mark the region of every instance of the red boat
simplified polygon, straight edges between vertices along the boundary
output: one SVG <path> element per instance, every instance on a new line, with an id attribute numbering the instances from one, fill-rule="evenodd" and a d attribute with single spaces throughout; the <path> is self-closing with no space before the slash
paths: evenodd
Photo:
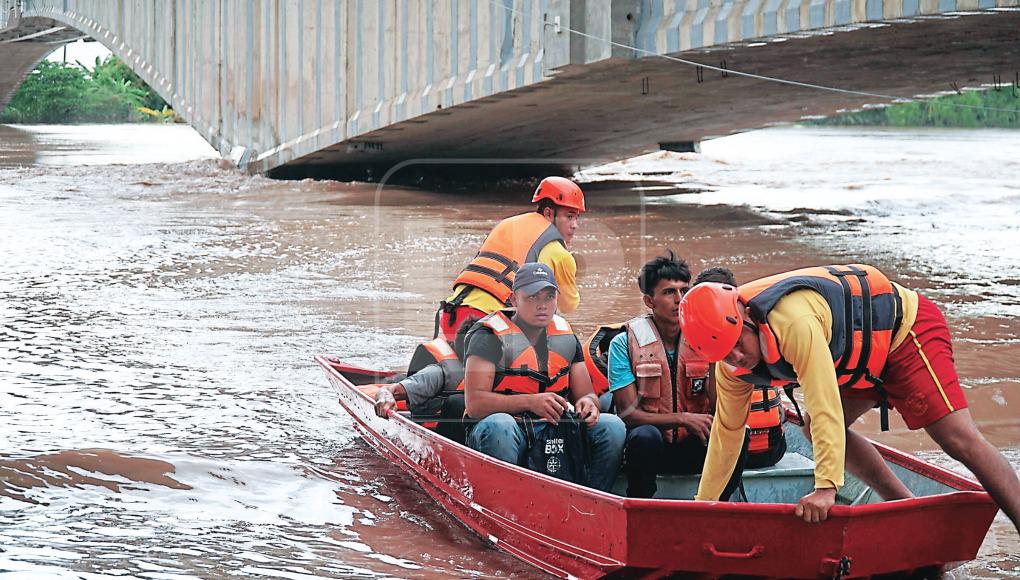
<path id="1" fill-rule="evenodd" d="M 399 413 L 386 420 L 375 415 L 372 402 L 356 385 L 382 381 L 396 373 L 359 368 L 322 354 L 316 357 L 363 438 L 375 449 L 410 473 L 427 493 L 470 529 L 499 549 L 560 578 L 640 577 L 649 579 L 681 574 L 705 578 L 733 575 L 772 578 L 854 578 L 887 575 L 925 577 L 947 564 L 974 559 L 998 507 L 976 482 L 886 446 L 875 444 L 881 454 L 918 498 L 885 502 L 849 475 L 826 522 L 807 524 L 793 515 L 795 502 L 814 485 L 809 445 L 797 429 L 787 429 L 789 452 L 776 467 L 744 473 L 744 502 L 691 502 L 698 476 L 660 477 L 659 495 L 674 499 L 631 499 L 555 479 L 494 459 L 443 437 Z"/>

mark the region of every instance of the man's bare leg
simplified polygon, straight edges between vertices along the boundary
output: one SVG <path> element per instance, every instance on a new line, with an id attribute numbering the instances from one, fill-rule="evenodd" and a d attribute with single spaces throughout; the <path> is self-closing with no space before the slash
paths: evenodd
<path id="1" fill-rule="evenodd" d="M 847 470 L 870 487 L 885 500 L 892 500 L 913 497 L 913 494 L 892 471 L 872 443 L 851 429 L 854 422 L 866 412 L 874 407 L 874 400 L 843 399 L 842 403 L 846 430 L 846 447 L 845 462 Z M 810 442 L 810 418 L 805 414 L 804 433 Z"/>
<path id="2" fill-rule="evenodd" d="M 928 433 L 948 455 L 961 462 L 968 468 L 1011 520 L 1016 528 L 1020 532 L 1020 482 L 1013 468 L 997 449 L 988 442 L 978 430 L 970 414 L 969 409 L 961 409 L 953 412 L 925 428 Z"/>

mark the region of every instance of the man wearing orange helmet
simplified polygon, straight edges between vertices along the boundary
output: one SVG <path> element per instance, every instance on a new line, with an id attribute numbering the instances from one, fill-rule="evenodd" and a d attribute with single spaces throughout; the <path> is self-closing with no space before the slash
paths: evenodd
<path id="1" fill-rule="evenodd" d="M 580 300 L 576 282 L 576 261 L 567 249 L 579 225 L 579 215 L 585 211 L 584 195 L 579 186 L 569 179 L 554 176 L 542 179 L 531 200 L 537 205 L 535 211 L 503 219 L 488 235 L 477 254 L 453 282 L 453 293 L 441 303 L 436 322 L 436 337 L 441 333 L 449 341 L 453 341 L 462 322 L 470 317 L 479 318 L 508 306 L 515 273 L 521 264 L 528 262 L 539 262 L 551 267 L 559 288 L 558 308 L 561 313 L 568 314 L 576 310 Z"/>
<path id="2" fill-rule="evenodd" d="M 815 459 L 815 490 L 801 499 L 794 513 L 808 522 L 825 521 L 844 477 L 844 466 L 886 500 L 910 497 L 912 493 L 892 472 L 873 445 L 849 428 L 862 414 L 879 405 L 885 430 L 889 405 L 896 409 L 910 429 L 924 428 L 943 450 L 969 468 L 1020 530 L 1020 482 L 1006 459 L 981 435 L 971 417 L 953 364 L 951 338 L 943 315 L 931 301 L 895 283 L 874 267 L 859 264 L 807 268 L 759 279 L 736 288 L 723 284 L 702 284 L 690 290 L 679 306 L 680 326 L 690 346 L 709 361 L 724 361 L 716 367 L 717 405 L 706 463 L 696 500 L 716 500 L 731 475 L 739 455 L 754 386 L 801 385 L 810 417 L 803 430 L 813 444 Z"/>

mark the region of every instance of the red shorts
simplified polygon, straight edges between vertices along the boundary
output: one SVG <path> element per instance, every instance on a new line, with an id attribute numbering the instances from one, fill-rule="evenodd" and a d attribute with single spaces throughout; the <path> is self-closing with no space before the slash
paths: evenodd
<path id="1" fill-rule="evenodd" d="M 439 330 L 441 335 L 452 345 L 455 343 L 457 331 L 466 320 L 473 319 L 476 321 L 486 316 L 486 313 L 476 308 L 464 305 L 461 305 L 454 308 L 451 313 L 444 311 L 440 312 L 439 325 Z"/>
<path id="2" fill-rule="evenodd" d="M 881 377 L 891 407 L 899 412 L 910 429 L 914 430 L 928 426 L 956 410 L 967 408 L 967 402 L 959 382 L 954 363 L 951 338 L 944 316 L 932 302 L 923 296 L 919 296 L 917 318 L 906 340 L 890 354 Z M 859 390 L 850 389 L 843 392 L 845 398 L 859 399 L 863 398 L 880 399 L 875 389 Z"/>

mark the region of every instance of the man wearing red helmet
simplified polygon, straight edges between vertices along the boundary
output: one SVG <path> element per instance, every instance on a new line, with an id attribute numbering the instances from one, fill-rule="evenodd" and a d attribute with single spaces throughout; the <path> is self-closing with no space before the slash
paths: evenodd
<path id="1" fill-rule="evenodd" d="M 825 521 L 843 482 L 844 466 L 886 500 L 912 497 L 912 493 L 894 474 L 871 443 L 848 428 L 867 411 L 880 405 L 885 430 L 889 405 L 898 411 L 910 429 L 924 428 L 943 450 L 969 468 L 1020 530 L 1020 482 L 1006 459 L 981 435 L 971 417 L 953 364 L 951 338 L 943 315 L 931 301 L 895 283 L 874 267 L 855 264 L 807 268 L 759 279 L 736 288 L 722 284 L 702 284 L 690 290 L 679 306 L 680 326 L 690 346 L 708 360 L 724 362 L 716 366 L 717 404 L 705 467 L 696 500 L 716 500 L 731 475 L 739 455 L 752 393 L 756 385 L 782 386 L 800 384 L 811 417 L 803 429 L 813 444 L 815 459 L 815 490 L 802 498 L 794 512 L 808 522 Z"/>
<path id="2" fill-rule="evenodd" d="M 567 248 L 578 228 L 580 214 L 585 211 L 584 196 L 579 186 L 569 179 L 554 176 L 543 179 L 533 195 L 532 203 L 538 204 L 535 211 L 503 219 L 488 235 L 477 254 L 454 281 L 452 294 L 440 304 L 440 310 L 437 314 L 436 335 L 442 334 L 449 341 L 454 340 L 458 329 L 465 319 L 479 318 L 508 306 L 515 274 L 520 265 L 529 262 L 539 262 L 551 267 L 559 288 L 558 310 L 566 315 L 575 311 L 580 301 L 576 280 L 576 261 Z"/>

